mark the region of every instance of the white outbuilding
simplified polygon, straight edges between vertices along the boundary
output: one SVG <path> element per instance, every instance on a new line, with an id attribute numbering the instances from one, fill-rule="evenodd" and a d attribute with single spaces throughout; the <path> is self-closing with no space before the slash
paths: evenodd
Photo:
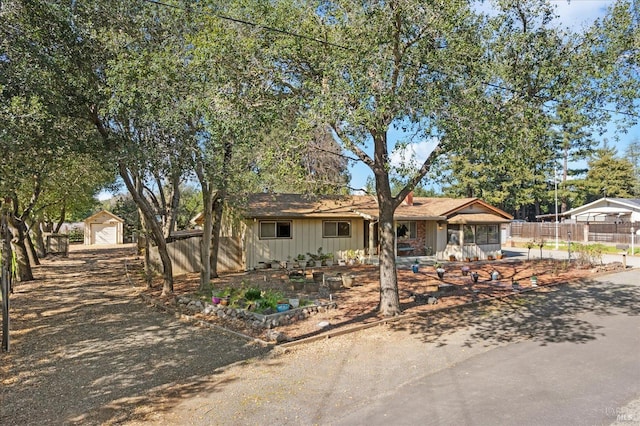
<path id="1" fill-rule="evenodd" d="M 605 197 L 579 207 L 569 210 L 562 215 L 575 223 L 625 223 L 629 222 L 634 223 L 640 222 L 640 199 L 610 198 Z"/>
<path id="2" fill-rule="evenodd" d="M 123 244 L 123 228 L 124 220 L 117 216 L 105 210 L 103 210 L 85 219 L 84 224 L 84 245 L 98 245 Z"/>

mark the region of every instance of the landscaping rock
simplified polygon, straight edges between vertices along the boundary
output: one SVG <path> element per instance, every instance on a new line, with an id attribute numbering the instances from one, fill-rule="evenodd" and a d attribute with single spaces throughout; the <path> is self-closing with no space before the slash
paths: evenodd
<path id="1" fill-rule="evenodd" d="M 265 334 L 265 337 L 267 341 L 274 341 L 277 343 L 281 343 L 285 342 L 289 340 L 287 336 L 283 333 L 275 330 L 267 330 Z"/>

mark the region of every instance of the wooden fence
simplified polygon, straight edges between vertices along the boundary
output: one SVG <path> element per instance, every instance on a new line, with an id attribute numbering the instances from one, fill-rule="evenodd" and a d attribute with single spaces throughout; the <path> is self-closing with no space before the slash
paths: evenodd
<path id="1" fill-rule="evenodd" d="M 589 243 L 622 244 L 631 244 L 632 229 L 636 232 L 631 223 L 593 223 L 587 224 L 559 223 L 557 226 L 558 240 L 563 241 L 572 241 L 576 242 Z M 534 240 L 538 241 L 543 240 L 550 241 L 555 240 L 556 234 L 556 224 L 552 222 L 539 222 L 525 223 L 515 222 L 510 224 L 509 236 L 515 239 L 530 240 Z M 635 242 L 640 241 L 640 236 L 635 236 Z"/>
<path id="2" fill-rule="evenodd" d="M 201 234 L 184 238 L 175 239 L 167 244 L 169 255 L 172 261 L 173 271 L 174 276 L 182 275 L 187 273 L 198 272 L 201 270 L 201 262 L 200 249 L 202 238 Z M 217 267 L 219 272 L 232 272 L 244 270 L 241 242 L 239 238 L 221 237 L 220 242 Z M 151 263 L 156 269 L 161 270 L 161 263 L 157 247 L 150 247 L 150 254 Z"/>

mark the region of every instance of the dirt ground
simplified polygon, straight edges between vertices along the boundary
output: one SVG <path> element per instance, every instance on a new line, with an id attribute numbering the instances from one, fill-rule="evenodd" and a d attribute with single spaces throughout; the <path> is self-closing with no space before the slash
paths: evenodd
<path id="1" fill-rule="evenodd" d="M 241 368 L 245 363 L 266 365 L 264 374 L 271 374 L 272 365 L 286 363 L 271 348 L 218 328 L 196 327 L 143 302 L 139 296 L 143 293 L 171 309 L 176 297 L 187 294 L 197 296 L 198 278 L 195 274 L 176 279 L 174 297 L 160 298 L 160 285 L 147 290 L 140 274 L 141 259 L 135 255 L 133 247 L 94 247 L 74 246 L 68 258 L 54 257 L 43 260 L 42 265 L 34 268 L 36 281 L 16 284 L 11 300 L 11 351 L 0 355 L 0 425 L 70 424 L 129 424 L 159 418 L 184 400 L 212 393 L 227 401 L 225 390 L 240 377 L 247 377 Z M 592 275 L 592 271 L 548 260 L 527 262 L 508 260 L 472 263 L 447 263 L 445 278 L 439 281 L 432 267 L 425 267 L 416 275 L 407 267 L 398 271 L 403 315 L 422 312 L 435 313 L 396 325 L 410 333 L 415 322 L 421 338 L 440 339 L 444 332 L 468 325 L 478 315 L 473 308 L 438 314 L 436 309 L 513 293 L 511 282 L 514 278 L 525 288 L 529 286 L 529 276 L 537 274 L 541 292 L 551 288 L 547 285 Z M 377 267 L 364 266 L 323 268 L 327 274 L 348 273 L 354 275 L 357 286 L 332 292 L 338 308 L 280 328 L 290 339 L 299 341 L 305 337 L 324 336 L 327 330 L 318 328 L 319 321 L 329 321 L 332 333 L 380 320 L 376 307 L 378 299 Z M 289 288 L 286 271 L 268 271 L 225 274 L 213 282 L 216 288 L 247 285 L 276 288 L 294 295 Z M 326 351 L 338 354 L 347 346 L 358 352 L 354 359 L 366 356 L 369 347 L 358 348 L 348 339 L 323 339 L 292 350 L 316 355 L 319 360 L 328 358 Z M 392 332 L 387 328 L 372 328 L 364 334 L 399 348 L 408 334 Z M 436 305 L 415 302 L 410 293 L 425 294 L 437 284 L 451 284 L 452 291 L 441 294 Z M 240 323 L 215 323 L 263 339 L 265 330 L 255 331 Z M 462 265 L 480 272 L 477 285 L 461 274 Z M 501 273 L 502 279 L 495 282 L 489 281 L 489 273 L 495 269 Z M 261 394 L 263 382 L 256 376 L 256 388 Z M 317 297 L 317 293 L 303 296 Z"/>
<path id="2" fill-rule="evenodd" d="M 592 270 L 563 260 L 539 259 L 529 261 L 505 258 L 500 260 L 472 262 L 447 262 L 442 265 L 446 270 L 443 280 L 439 279 L 433 266 L 421 265 L 419 273 L 413 273 L 410 266 L 399 266 L 398 278 L 401 308 L 405 316 L 464 305 L 470 303 L 514 294 L 512 282 L 517 281 L 523 292 L 531 289 L 530 277 L 535 275 L 538 279 L 537 291 L 545 291 L 545 287 L 592 275 Z M 292 341 L 313 337 L 332 330 L 341 329 L 380 321 L 384 319 L 378 312 L 379 290 L 378 267 L 371 265 L 359 265 L 312 268 L 306 268 L 306 279 L 312 280 L 311 272 L 322 271 L 327 277 L 345 274 L 354 275 L 354 286 L 330 292 L 330 298 L 338 304 L 336 308 L 276 329 Z M 212 280 L 213 289 L 253 287 L 283 291 L 287 297 L 307 298 L 324 302 L 330 301 L 316 293 L 294 292 L 288 280 L 287 270 L 277 270 L 266 269 L 241 273 L 222 274 L 220 278 Z M 175 306 L 174 297 L 185 295 L 209 302 L 211 293 L 198 294 L 199 277 L 196 273 L 175 278 L 174 286 L 175 296 L 164 298 L 160 296 L 161 290 L 160 281 L 156 281 L 155 287 L 144 292 L 165 306 Z M 265 339 L 265 330 L 249 328 L 243 321 L 222 321 L 214 315 L 198 315 L 198 319 L 219 324 L 236 331 L 261 339 Z M 479 274 L 478 282 L 474 283 L 469 275 L 463 275 L 463 266 Z M 436 296 L 437 304 L 427 304 L 427 296 Z M 491 274 L 495 270 L 501 275 L 499 280 L 491 280 Z M 318 327 L 320 322 L 328 322 L 330 326 Z M 442 289 L 443 283 L 448 289 L 437 291 L 439 285 Z"/>
<path id="3" fill-rule="evenodd" d="M 229 365 L 267 353 L 268 348 L 231 334 L 193 326 L 145 304 L 139 297 L 139 289 L 128 278 L 135 259 L 133 246 L 103 247 L 73 246 L 69 257 L 50 257 L 34 268 L 35 281 L 15 284 L 10 300 L 10 352 L 0 352 L 0 425 L 87 425 L 120 424 L 125 420 L 140 419 L 176 401 L 212 388 L 209 374 L 216 374 Z"/>

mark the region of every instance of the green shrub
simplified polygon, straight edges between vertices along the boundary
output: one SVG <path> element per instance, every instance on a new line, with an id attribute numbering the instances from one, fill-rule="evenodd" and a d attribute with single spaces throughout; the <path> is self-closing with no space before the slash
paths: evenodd
<path id="1" fill-rule="evenodd" d="M 257 300 L 261 298 L 261 290 L 257 288 L 250 288 L 246 290 L 244 294 L 244 298 L 249 301 L 253 301 Z"/>

